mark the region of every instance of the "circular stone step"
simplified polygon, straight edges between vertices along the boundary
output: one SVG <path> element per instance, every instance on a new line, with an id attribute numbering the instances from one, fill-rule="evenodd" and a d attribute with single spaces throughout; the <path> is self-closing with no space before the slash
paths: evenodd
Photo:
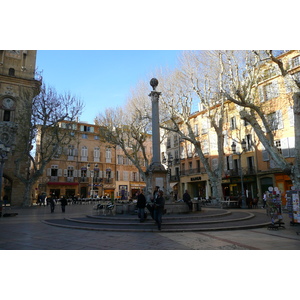
<path id="1" fill-rule="evenodd" d="M 162 231 L 166 232 L 199 231 L 224 230 L 244 229 L 261 227 L 265 227 L 271 223 L 266 213 L 238 211 L 210 210 L 206 211 L 182 215 L 167 215 L 163 217 Z M 79 218 L 71 218 L 44 220 L 43 222 L 49 225 L 73 229 L 104 231 L 118 231 L 149 232 L 158 231 L 154 221 L 151 217 L 141 224 L 136 215 L 116 216 L 103 216 L 87 216 Z"/>

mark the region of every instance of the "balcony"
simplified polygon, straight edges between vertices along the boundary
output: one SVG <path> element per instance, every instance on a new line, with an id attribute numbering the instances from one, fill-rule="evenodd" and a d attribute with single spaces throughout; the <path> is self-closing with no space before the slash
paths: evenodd
<path id="1" fill-rule="evenodd" d="M 178 175 L 173 175 L 171 176 L 170 177 L 170 182 L 178 182 L 180 180 L 180 176 Z"/>
<path id="2" fill-rule="evenodd" d="M 60 177 L 56 176 L 50 176 L 50 181 L 53 182 L 57 182 L 60 180 L 58 178 Z"/>
<path id="3" fill-rule="evenodd" d="M 243 172 L 242 174 L 248 176 L 257 174 L 257 172 L 253 167 L 249 168 L 245 167 L 247 168 L 242 168 L 242 172 Z M 241 171 L 240 169 L 231 169 L 233 170 L 228 170 L 227 173 L 229 176 L 241 176 Z"/>
<path id="4" fill-rule="evenodd" d="M 192 175 L 197 174 L 205 174 L 206 172 L 205 168 L 203 167 L 201 168 L 196 168 L 187 170 L 183 170 L 180 172 L 180 176 Z"/>

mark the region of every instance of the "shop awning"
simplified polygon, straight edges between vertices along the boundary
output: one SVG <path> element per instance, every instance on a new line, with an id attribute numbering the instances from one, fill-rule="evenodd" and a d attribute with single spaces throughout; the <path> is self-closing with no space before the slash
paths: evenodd
<path id="1" fill-rule="evenodd" d="M 172 188 L 178 184 L 179 183 L 170 183 L 170 187 Z"/>

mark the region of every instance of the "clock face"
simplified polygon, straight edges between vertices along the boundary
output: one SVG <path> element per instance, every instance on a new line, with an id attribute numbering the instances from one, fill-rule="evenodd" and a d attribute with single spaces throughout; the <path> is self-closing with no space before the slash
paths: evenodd
<path id="1" fill-rule="evenodd" d="M 12 108 L 14 105 L 14 101 L 10 98 L 4 98 L 2 102 L 3 107 L 6 109 L 12 109 Z"/>

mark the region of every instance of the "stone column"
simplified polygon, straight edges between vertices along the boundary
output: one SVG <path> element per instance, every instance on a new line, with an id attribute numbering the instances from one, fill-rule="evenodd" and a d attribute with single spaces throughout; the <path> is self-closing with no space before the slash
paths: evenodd
<path id="1" fill-rule="evenodd" d="M 148 201 L 151 196 L 154 190 L 155 186 L 159 186 L 165 193 L 166 197 L 168 192 L 167 181 L 167 171 L 161 163 L 160 142 L 159 116 L 159 97 L 161 93 L 155 90 L 158 84 L 158 79 L 152 78 L 150 84 L 153 89 L 149 95 L 151 97 L 152 105 L 152 154 L 153 152 L 152 162 L 147 170 L 148 179 L 147 184 L 148 191 L 147 195 Z"/>

